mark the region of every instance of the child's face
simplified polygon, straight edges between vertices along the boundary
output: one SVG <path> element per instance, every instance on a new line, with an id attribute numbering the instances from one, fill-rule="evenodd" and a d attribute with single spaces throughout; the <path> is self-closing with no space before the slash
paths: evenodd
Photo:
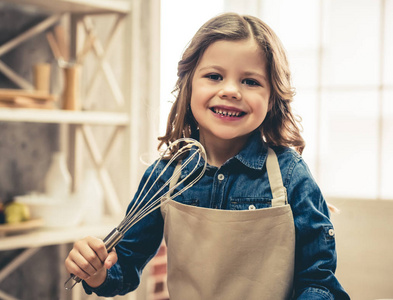
<path id="1" fill-rule="evenodd" d="M 198 122 L 201 140 L 209 141 L 228 140 L 245 141 L 249 134 L 261 125 L 268 111 L 270 94 L 270 85 L 267 70 L 267 63 L 262 51 L 253 39 L 238 41 L 229 41 L 221 40 L 209 45 L 196 68 L 192 83 L 191 107 L 194 118 Z"/>

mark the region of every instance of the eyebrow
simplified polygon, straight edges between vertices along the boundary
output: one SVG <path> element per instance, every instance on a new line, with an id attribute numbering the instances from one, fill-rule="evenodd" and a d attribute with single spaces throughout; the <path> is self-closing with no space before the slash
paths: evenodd
<path id="1" fill-rule="evenodd" d="M 224 69 L 222 67 L 214 65 L 209 65 L 204 67 L 203 67 L 199 69 L 197 67 L 197 71 L 204 71 L 206 69 L 216 69 L 220 71 L 224 71 Z"/>

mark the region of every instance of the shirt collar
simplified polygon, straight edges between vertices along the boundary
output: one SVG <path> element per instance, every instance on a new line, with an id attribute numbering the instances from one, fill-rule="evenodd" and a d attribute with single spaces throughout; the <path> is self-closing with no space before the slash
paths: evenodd
<path id="1" fill-rule="evenodd" d="M 266 160 L 267 156 L 267 147 L 262 138 L 260 131 L 256 131 L 251 134 L 244 148 L 236 155 L 232 158 L 227 161 L 224 165 L 229 163 L 235 159 L 237 160 L 247 167 L 253 169 L 258 170 L 262 170 Z M 192 163 L 184 168 L 182 176 L 186 176 L 193 168 L 196 165 Z M 198 169 L 202 167 L 204 162 L 203 158 L 199 163 Z M 190 154 L 194 152 L 191 150 Z"/>
<path id="2" fill-rule="evenodd" d="M 266 160 L 267 156 L 267 147 L 262 138 L 260 131 L 255 131 L 250 137 L 245 146 L 234 158 L 249 168 L 258 170 L 262 170 Z"/>

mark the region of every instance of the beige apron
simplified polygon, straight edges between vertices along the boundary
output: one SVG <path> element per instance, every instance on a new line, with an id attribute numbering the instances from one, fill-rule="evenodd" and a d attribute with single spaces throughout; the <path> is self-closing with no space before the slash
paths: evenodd
<path id="1" fill-rule="evenodd" d="M 291 209 L 286 200 L 286 191 L 283 185 L 277 158 L 273 150 L 269 148 L 266 166 L 273 197 L 271 208 L 260 209 L 250 206 L 251 210 L 241 211 L 210 209 L 181 204 L 173 200 L 167 201 L 161 209 L 165 222 L 164 233 L 168 255 L 168 288 L 171 300 L 238 300 L 289 299 L 292 294 L 292 288 L 294 268 L 295 238 L 294 222 Z"/>

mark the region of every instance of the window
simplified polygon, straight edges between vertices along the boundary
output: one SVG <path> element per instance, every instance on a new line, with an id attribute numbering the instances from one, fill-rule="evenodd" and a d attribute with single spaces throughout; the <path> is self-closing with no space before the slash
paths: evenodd
<path id="1" fill-rule="evenodd" d="M 167 117 L 172 103 L 175 99 L 171 93 L 174 89 L 177 78 L 177 65 L 182 55 L 183 51 L 195 33 L 204 22 L 223 11 L 224 0 L 202 0 L 194 1 L 172 0 L 161 1 L 161 91 L 160 134 L 164 134 L 166 126 Z"/>
<path id="2" fill-rule="evenodd" d="M 282 1 L 265 0 L 261 8 L 261 16 L 280 36 L 288 52 L 293 72 L 294 84 L 297 90 L 294 106 L 297 112 L 303 117 L 304 137 L 307 143 L 304 156 L 326 196 L 337 197 L 393 199 L 393 191 L 388 184 L 393 181 L 393 176 L 388 172 L 393 166 L 393 160 L 389 154 L 393 152 L 393 10 L 393 0 L 376 1 L 370 0 L 322 0 Z"/>

